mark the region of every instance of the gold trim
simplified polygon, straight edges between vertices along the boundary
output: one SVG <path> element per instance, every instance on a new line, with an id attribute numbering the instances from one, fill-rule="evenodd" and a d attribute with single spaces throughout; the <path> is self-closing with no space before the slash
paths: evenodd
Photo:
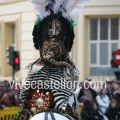
<path id="1" fill-rule="evenodd" d="M 10 4 L 18 2 L 29 1 L 27 0 L 0 0 L 0 5 Z"/>

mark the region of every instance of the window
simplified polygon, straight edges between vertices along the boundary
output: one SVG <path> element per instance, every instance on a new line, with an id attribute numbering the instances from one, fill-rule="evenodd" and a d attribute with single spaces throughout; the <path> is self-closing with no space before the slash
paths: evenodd
<path id="1" fill-rule="evenodd" d="M 97 19 L 90 19 L 90 40 L 97 40 L 97 39 L 98 34 L 97 36 L 98 32 L 97 30 L 99 29 L 97 29 L 98 25 L 97 27 L 98 21 Z"/>
<path id="2" fill-rule="evenodd" d="M 12 44 L 15 44 L 15 24 L 13 24 L 11 25 L 12 37 Z"/>
<path id="3" fill-rule="evenodd" d="M 120 48 L 120 18 L 115 18 L 109 17 L 111 18 L 90 18 L 89 21 L 89 75 L 92 76 L 100 76 L 104 74 L 104 75 L 108 76 L 110 73 L 111 75 L 110 71 L 108 71 L 110 67 L 110 63 L 112 56 L 112 52 L 118 50 L 116 49 Z"/>
<path id="4" fill-rule="evenodd" d="M 108 40 L 108 18 L 100 18 L 100 40 Z"/>

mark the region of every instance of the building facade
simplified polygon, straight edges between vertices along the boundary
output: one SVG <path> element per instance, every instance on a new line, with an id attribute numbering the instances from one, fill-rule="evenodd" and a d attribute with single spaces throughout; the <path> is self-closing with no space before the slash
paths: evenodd
<path id="1" fill-rule="evenodd" d="M 76 38 L 75 36 L 74 46 L 71 55 L 73 59 L 73 60 L 80 71 L 80 80 L 82 80 L 86 77 L 88 77 L 96 79 L 107 79 L 104 77 L 111 77 L 111 70 L 109 70 L 110 67 L 111 53 L 119 48 L 120 48 L 120 1 L 118 0 L 90 0 L 86 5 L 84 10 L 83 10 L 75 28 L 75 32 Z M 0 79 L 2 80 L 7 79 L 11 79 L 12 70 L 10 66 L 6 63 L 7 59 L 6 54 L 7 54 L 6 49 L 8 46 L 13 45 L 15 48 L 15 50 L 19 50 L 20 52 L 21 70 L 16 74 L 16 78 L 19 80 L 25 79 L 27 75 L 27 70 L 25 70 L 25 66 L 37 59 L 39 56 L 39 52 L 34 49 L 32 39 L 32 32 L 36 18 L 36 16 L 32 7 L 29 0 L 0 0 L 0 59 Z"/>
<path id="2" fill-rule="evenodd" d="M 80 33 L 79 38 L 78 36 L 78 41 L 81 49 L 79 50 L 80 52 L 78 55 L 80 61 L 80 57 L 82 59 L 79 64 L 79 62 L 78 63 L 79 65 L 82 73 L 82 78 L 86 77 L 84 76 L 89 76 L 98 79 L 107 79 L 107 76 L 109 79 L 113 79 L 115 77 L 111 75 L 113 74 L 113 72 L 110 68 L 110 61 L 112 57 L 112 51 L 115 51 L 120 48 L 120 1 L 118 0 L 100 0 L 102 1 L 96 0 L 90 0 L 90 1 L 86 6 L 86 10 L 85 8 L 80 18 L 80 21 L 78 27 L 78 31 L 76 32 Z"/>
<path id="3" fill-rule="evenodd" d="M 6 48 L 11 45 L 13 45 L 15 49 L 20 51 L 20 55 L 21 69 L 16 75 L 16 78 L 21 79 L 25 78 L 25 77 L 27 74 L 25 67 L 29 63 L 35 60 L 38 56 L 35 50 L 34 49 L 32 41 L 32 31 L 34 26 L 35 16 L 33 9 L 29 1 L 27 0 L 4 0 L 0 1 L 0 47 L 0 56 L 1 60 L 0 58 L 0 71 L 1 79 L 11 79 L 12 72 L 12 68 L 7 64 L 6 63 L 7 59 L 6 55 L 7 53 Z"/>

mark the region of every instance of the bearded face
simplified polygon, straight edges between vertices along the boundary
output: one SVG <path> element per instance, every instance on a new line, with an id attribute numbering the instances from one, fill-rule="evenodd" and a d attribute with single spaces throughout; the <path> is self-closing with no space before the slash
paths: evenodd
<path id="1" fill-rule="evenodd" d="M 54 59 L 58 59 L 64 55 L 65 51 L 63 41 L 62 43 L 59 39 L 59 41 L 54 38 L 52 39 L 51 39 L 48 41 L 44 41 L 42 49 L 42 58 L 43 60 L 52 59 L 50 58 Z"/>
<path id="2" fill-rule="evenodd" d="M 50 21 L 49 21 L 47 30 L 44 30 L 48 32 L 44 33 L 45 35 L 46 33 L 46 37 L 47 35 L 49 39 L 44 39 L 43 42 L 42 48 L 41 52 L 42 51 L 41 55 L 43 60 L 47 60 L 52 58 L 53 59 L 58 59 L 64 55 L 65 53 L 65 51 L 64 40 L 59 40 L 59 39 L 58 37 L 62 29 L 60 22 L 58 19 L 54 19 Z"/>
<path id="3" fill-rule="evenodd" d="M 37 26 L 35 26 L 33 33 L 34 38 L 33 39 L 35 48 L 39 50 L 40 51 L 40 55 L 41 59 L 45 61 L 49 61 L 50 59 L 59 60 L 64 56 L 69 53 L 72 47 L 74 35 L 73 28 L 69 21 L 64 18 L 61 17 L 56 15 L 50 15 L 50 16 L 41 21 Z"/>

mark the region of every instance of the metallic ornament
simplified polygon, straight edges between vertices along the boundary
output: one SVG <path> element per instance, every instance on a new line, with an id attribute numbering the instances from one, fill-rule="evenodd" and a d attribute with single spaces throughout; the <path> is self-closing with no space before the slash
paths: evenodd
<path id="1" fill-rule="evenodd" d="M 37 107 L 40 108 L 44 106 L 44 100 L 42 98 L 38 98 L 35 102 Z"/>
<path id="2" fill-rule="evenodd" d="M 48 90 L 43 91 L 45 90 L 37 90 L 39 89 L 31 91 L 31 95 L 30 98 L 32 99 L 28 99 L 26 102 L 27 109 L 28 108 L 29 108 L 31 113 L 35 114 L 34 113 L 38 110 L 41 110 L 49 108 L 53 105 L 53 96 L 49 90 L 47 91 Z"/>

